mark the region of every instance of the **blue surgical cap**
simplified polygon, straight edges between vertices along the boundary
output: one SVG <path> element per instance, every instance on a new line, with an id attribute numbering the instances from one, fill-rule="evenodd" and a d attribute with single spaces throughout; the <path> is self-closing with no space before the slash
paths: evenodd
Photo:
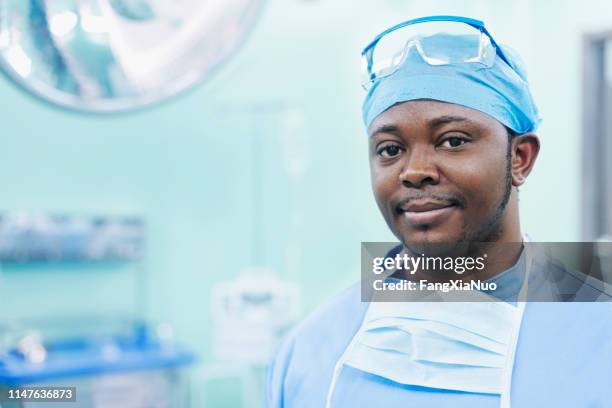
<path id="1" fill-rule="evenodd" d="M 431 99 L 461 105 L 486 113 L 517 133 L 521 134 L 535 130 L 541 121 L 537 108 L 530 91 L 523 63 L 518 54 L 508 47 L 503 47 L 503 52 L 514 67 L 509 66 L 497 55 L 492 66 L 475 63 L 460 63 L 449 65 L 429 65 L 413 47 L 401 65 L 392 75 L 377 80 L 370 89 L 363 104 L 362 110 L 364 123 L 367 129 L 377 116 L 396 104 L 419 99 Z M 454 44 L 444 33 L 427 38 L 436 47 L 454 47 L 449 49 L 440 49 L 440 52 L 452 53 L 453 48 L 461 45 L 456 42 L 461 41 L 460 37 L 454 38 Z"/>

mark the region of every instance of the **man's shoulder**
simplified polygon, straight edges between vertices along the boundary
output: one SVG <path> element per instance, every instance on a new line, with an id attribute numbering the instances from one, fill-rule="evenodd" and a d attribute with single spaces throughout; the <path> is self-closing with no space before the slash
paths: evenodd
<path id="1" fill-rule="evenodd" d="M 547 257 L 544 269 L 546 273 L 543 278 L 550 283 L 554 283 L 559 298 L 558 301 L 584 302 L 612 302 L 612 288 L 609 284 L 570 267 L 555 258 Z"/>
<path id="2" fill-rule="evenodd" d="M 330 380 L 335 364 L 360 326 L 368 303 L 361 303 L 361 297 L 360 283 L 352 285 L 324 305 L 320 307 L 298 325 L 285 337 L 276 354 L 268 371 L 267 390 L 267 406 L 274 407 L 284 406 L 284 402 L 288 402 L 287 398 L 299 398 L 307 390 L 308 398 L 319 401 L 321 406 L 324 402 L 326 388 Z"/>
<path id="3" fill-rule="evenodd" d="M 311 347 L 320 348 L 322 342 L 328 345 L 331 343 L 345 342 L 351 338 L 358 329 L 360 325 L 367 307 L 367 303 L 361 302 L 361 295 L 360 284 L 359 282 L 352 285 L 318 308 L 291 331 L 287 337 L 287 341 L 295 343 L 299 343 L 301 347 Z"/>

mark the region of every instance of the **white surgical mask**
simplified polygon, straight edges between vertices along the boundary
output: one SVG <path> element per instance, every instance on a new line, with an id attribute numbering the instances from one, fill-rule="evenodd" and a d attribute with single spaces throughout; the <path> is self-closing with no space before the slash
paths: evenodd
<path id="1" fill-rule="evenodd" d="M 401 384 L 477 393 L 500 394 L 502 408 L 510 408 L 510 386 L 516 348 L 526 298 L 528 278 L 532 262 L 531 252 L 525 245 L 527 273 L 516 306 L 493 298 L 485 293 L 475 291 L 470 293 L 474 300 L 469 302 L 453 302 L 455 296 L 452 292 L 436 294 L 444 299 L 436 303 L 428 302 L 371 302 L 362 325 L 337 363 L 328 392 L 326 408 L 330 408 L 334 389 L 344 365 L 389 379 Z"/>

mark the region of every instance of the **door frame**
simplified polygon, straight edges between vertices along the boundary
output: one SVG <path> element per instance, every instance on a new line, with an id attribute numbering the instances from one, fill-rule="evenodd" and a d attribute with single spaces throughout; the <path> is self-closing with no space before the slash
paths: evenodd
<path id="1" fill-rule="evenodd" d="M 606 87 L 606 69 L 612 69 L 612 67 L 606 67 L 606 44 L 612 41 L 612 29 L 600 32 L 585 34 L 583 38 L 583 66 L 582 71 L 583 75 L 582 134 L 582 241 L 593 241 L 606 234 L 612 234 L 612 171 L 612 165 L 606 163 L 611 161 L 612 157 L 606 157 L 608 152 L 612 152 L 612 120 L 606 116 L 606 110 L 612 109 L 612 93 Z M 602 190 L 603 185 L 607 187 L 608 191 Z"/>

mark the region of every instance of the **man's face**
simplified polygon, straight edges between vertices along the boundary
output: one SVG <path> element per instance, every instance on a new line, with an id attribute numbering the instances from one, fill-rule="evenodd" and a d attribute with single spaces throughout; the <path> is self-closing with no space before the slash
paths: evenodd
<path id="1" fill-rule="evenodd" d="M 369 128 L 369 151 L 372 185 L 377 203 L 392 232 L 414 253 L 443 253 L 459 242 L 492 242 L 501 233 L 502 223 L 509 197 L 511 183 L 508 153 L 508 135 L 504 126 L 492 117 L 478 111 L 458 105 L 428 100 L 417 100 L 396 105 L 378 116 Z"/>

